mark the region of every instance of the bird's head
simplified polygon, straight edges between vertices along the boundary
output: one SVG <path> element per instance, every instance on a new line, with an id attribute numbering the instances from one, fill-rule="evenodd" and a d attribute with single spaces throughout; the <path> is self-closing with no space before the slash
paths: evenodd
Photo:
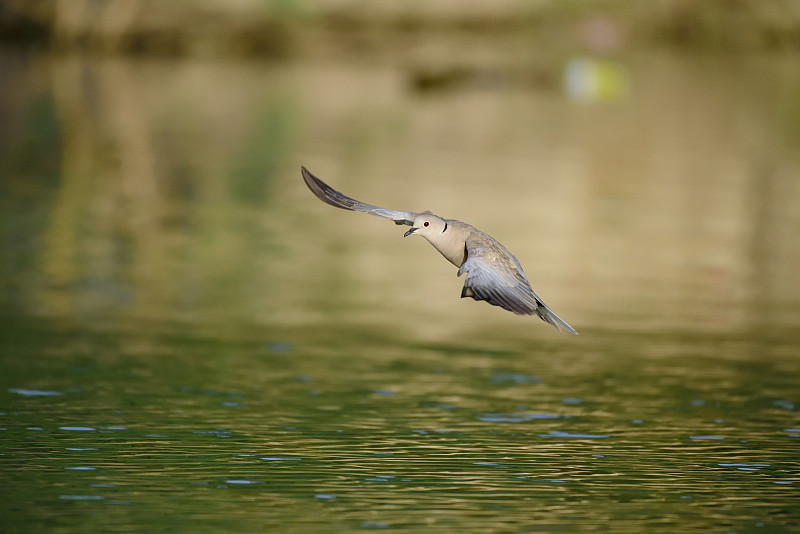
<path id="1" fill-rule="evenodd" d="M 445 220 L 429 212 L 425 212 L 420 214 L 415 218 L 411 229 L 404 233 L 404 237 L 407 237 L 412 234 L 422 236 L 429 240 L 433 237 L 439 235 L 444 232 L 447 227 L 447 224 Z"/>

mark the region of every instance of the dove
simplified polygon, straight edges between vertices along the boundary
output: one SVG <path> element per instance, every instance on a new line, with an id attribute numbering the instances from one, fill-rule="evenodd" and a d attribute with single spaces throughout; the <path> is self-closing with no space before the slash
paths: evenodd
<path id="1" fill-rule="evenodd" d="M 360 202 L 337 191 L 309 172 L 305 167 L 301 167 L 301 173 L 305 183 L 314 195 L 327 204 L 342 209 L 364 213 L 378 217 L 393 220 L 395 224 L 412 226 L 403 236 L 422 236 L 450 262 L 458 268 L 458 276 L 466 275 L 461 297 L 471 297 L 475 300 L 484 301 L 519 315 L 535 315 L 556 328 L 577 335 L 575 330 L 545 305 L 532 289 L 526 275 L 515 256 L 491 236 L 464 222 L 440 217 L 429 211 L 419 213 L 392 210 Z"/>

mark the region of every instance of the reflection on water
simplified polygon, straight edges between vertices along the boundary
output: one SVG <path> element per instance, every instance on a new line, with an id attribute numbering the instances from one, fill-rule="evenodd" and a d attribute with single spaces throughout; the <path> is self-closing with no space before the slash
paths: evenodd
<path id="1" fill-rule="evenodd" d="M 789 531 L 800 519 L 797 464 L 800 316 L 798 217 L 798 75 L 795 58 L 728 59 L 647 54 L 625 60 L 629 86 L 623 98 L 606 105 L 576 104 L 556 89 L 511 83 L 459 86 L 430 94 L 414 92 L 401 66 L 302 62 L 283 64 L 4 56 L 2 81 L 0 243 L 0 427 L 4 531 L 255 531 L 329 532 L 367 529 L 512 531 Z M 397 209 L 428 210 L 469 222 L 499 238 L 520 259 L 539 294 L 582 335 L 565 337 L 545 325 L 458 297 L 462 282 L 436 252 L 385 221 L 332 209 L 310 196 L 298 174 L 301 163 L 354 197 Z"/>
<path id="2" fill-rule="evenodd" d="M 337 319 L 358 324 L 375 320 L 375 310 L 390 303 L 400 326 L 434 338 L 511 324 L 524 329 L 530 323 L 456 299 L 461 286 L 452 269 L 419 242 L 403 242 L 395 227 L 321 206 L 303 187 L 297 171 L 302 162 L 336 187 L 360 199 L 399 209 L 430 210 L 471 223 L 499 238 L 521 260 L 540 295 L 568 321 L 585 325 L 668 326 L 725 329 L 753 325 L 795 326 L 800 290 L 794 282 L 798 255 L 798 152 L 795 103 L 800 85 L 793 61 L 770 59 L 734 62 L 701 58 L 678 59 L 656 55 L 630 59 L 631 95 L 610 106 L 578 106 L 557 91 L 510 86 L 493 90 L 470 88 L 428 96 L 410 92 L 400 69 L 306 63 L 277 66 L 65 57 L 19 65 L 5 59 L 20 75 L 6 81 L 5 158 L 11 171 L 4 179 L 4 275 L 6 292 L 24 309 L 61 316 L 87 315 L 296 323 Z M 402 318 L 413 312 L 428 314 L 409 325 Z M 450 323 L 434 319 L 454 312 L 458 319 Z M 425 310 L 415 309 L 421 295 L 427 295 Z"/>

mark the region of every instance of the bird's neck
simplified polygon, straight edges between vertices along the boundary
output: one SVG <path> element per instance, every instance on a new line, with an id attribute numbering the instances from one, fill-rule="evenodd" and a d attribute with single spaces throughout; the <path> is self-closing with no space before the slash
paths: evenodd
<path id="1" fill-rule="evenodd" d="M 426 235 L 427 240 L 449 261 L 457 267 L 460 267 L 466 260 L 466 254 L 465 243 L 468 233 L 457 225 L 451 223 L 445 231 L 440 234 L 431 236 Z"/>

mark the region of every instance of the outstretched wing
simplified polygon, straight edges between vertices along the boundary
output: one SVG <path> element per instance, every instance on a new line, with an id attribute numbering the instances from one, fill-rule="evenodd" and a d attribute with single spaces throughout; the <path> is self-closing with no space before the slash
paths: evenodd
<path id="1" fill-rule="evenodd" d="M 461 296 L 486 301 L 490 304 L 501 307 L 520 315 L 536 315 L 559 330 L 564 329 L 573 334 L 578 333 L 549 309 L 533 291 L 519 263 L 513 255 L 487 235 L 486 239 L 466 240 L 467 259 L 459 269 L 458 275 L 467 274 Z"/>
<path id="2" fill-rule="evenodd" d="M 417 213 L 391 210 L 360 202 L 345 195 L 340 192 L 333 189 L 324 182 L 309 172 L 305 167 L 301 167 L 301 172 L 304 180 L 309 189 L 321 200 L 326 203 L 335 207 L 352 211 L 362 212 L 379 217 L 393 220 L 398 225 L 402 224 L 412 226 Z"/>

